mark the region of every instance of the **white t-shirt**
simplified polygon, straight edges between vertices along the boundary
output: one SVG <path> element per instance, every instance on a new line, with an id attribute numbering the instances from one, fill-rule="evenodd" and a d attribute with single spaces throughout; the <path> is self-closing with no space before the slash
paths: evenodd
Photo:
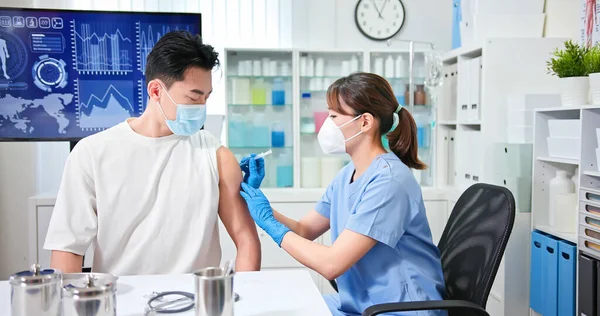
<path id="1" fill-rule="evenodd" d="M 188 273 L 205 266 L 219 266 L 221 255 L 218 228 L 219 177 L 217 165 L 216 151 L 221 146 L 218 140 L 206 130 L 189 137 L 173 135 L 159 138 L 149 138 L 134 132 L 126 121 L 114 127 L 81 140 L 69 155 L 46 238 L 44 248 L 48 250 L 58 250 L 84 255 L 90 244 L 94 245 L 93 271 L 120 275 Z"/>

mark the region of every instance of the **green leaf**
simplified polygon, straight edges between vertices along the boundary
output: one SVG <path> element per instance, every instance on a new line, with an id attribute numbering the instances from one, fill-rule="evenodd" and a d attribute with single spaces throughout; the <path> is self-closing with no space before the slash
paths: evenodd
<path id="1" fill-rule="evenodd" d="M 556 49 L 552 56 L 555 56 L 547 62 L 548 73 L 559 77 L 561 78 L 587 76 L 590 72 L 585 60 L 588 55 L 590 50 L 587 48 L 574 43 L 570 40 L 565 42 L 565 48 L 562 50 Z M 600 50 L 598 55 L 600 56 Z M 598 66 L 600 66 L 599 62 Z"/>

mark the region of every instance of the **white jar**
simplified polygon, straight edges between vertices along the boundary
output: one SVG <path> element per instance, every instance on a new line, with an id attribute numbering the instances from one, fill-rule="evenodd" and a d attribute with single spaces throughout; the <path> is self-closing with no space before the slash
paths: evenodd
<path id="1" fill-rule="evenodd" d="M 556 176 L 550 181 L 549 186 L 549 223 L 553 228 L 556 224 L 557 212 L 571 211 L 570 210 L 560 209 L 560 211 L 557 207 L 557 199 L 559 195 L 567 194 L 571 194 L 575 192 L 575 187 L 573 182 L 568 176 L 567 172 L 562 170 L 556 171 Z"/>

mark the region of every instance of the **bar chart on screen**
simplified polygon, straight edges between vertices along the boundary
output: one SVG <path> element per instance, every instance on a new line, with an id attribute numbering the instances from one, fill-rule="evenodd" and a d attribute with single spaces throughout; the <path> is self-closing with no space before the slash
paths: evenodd
<path id="1" fill-rule="evenodd" d="M 75 69 L 81 73 L 102 74 L 125 74 L 133 71 L 133 55 L 135 44 L 133 34 L 133 26 L 125 24 L 121 25 L 113 23 L 108 24 L 97 22 L 91 23 L 73 21 L 71 24 L 74 48 L 73 55 Z"/>

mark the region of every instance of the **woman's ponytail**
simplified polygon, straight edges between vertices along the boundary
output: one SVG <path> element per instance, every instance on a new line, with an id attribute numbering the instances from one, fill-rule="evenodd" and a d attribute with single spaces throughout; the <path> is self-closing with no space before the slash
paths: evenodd
<path id="1" fill-rule="evenodd" d="M 398 111 L 399 120 L 398 124 L 393 131 L 387 134 L 390 149 L 404 164 L 410 168 L 420 170 L 426 169 L 427 167 L 418 157 L 418 143 L 416 122 L 410 113 L 406 109 L 400 108 L 399 113 Z"/>

